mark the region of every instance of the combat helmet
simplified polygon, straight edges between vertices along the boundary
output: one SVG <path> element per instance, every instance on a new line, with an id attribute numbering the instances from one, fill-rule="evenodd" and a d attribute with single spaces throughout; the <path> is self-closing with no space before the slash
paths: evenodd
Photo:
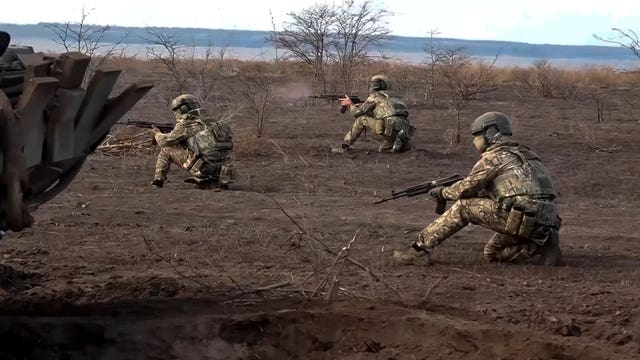
<path id="1" fill-rule="evenodd" d="M 190 94 L 182 94 L 172 100 L 171 105 L 171 111 L 179 111 L 183 114 L 188 112 L 192 110 L 200 108 L 200 105 L 196 97 Z"/>
<path id="2" fill-rule="evenodd" d="M 371 85 L 370 86 L 370 90 L 372 91 L 389 90 L 391 89 L 391 84 L 389 79 L 386 75 L 378 74 L 373 76 L 370 80 Z"/>
<path id="3" fill-rule="evenodd" d="M 493 111 L 495 112 L 487 112 L 483 114 L 475 119 L 471 126 L 471 134 L 475 136 L 481 134 L 487 135 L 486 132 L 489 129 L 493 127 L 500 134 L 506 136 L 512 136 L 512 131 L 510 123 L 508 116 L 503 113 Z M 496 135 L 495 133 L 491 135 Z"/>

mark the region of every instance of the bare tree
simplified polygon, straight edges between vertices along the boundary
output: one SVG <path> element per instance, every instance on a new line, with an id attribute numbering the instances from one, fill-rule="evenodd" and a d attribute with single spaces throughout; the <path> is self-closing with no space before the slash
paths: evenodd
<path id="1" fill-rule="evenodd" d="M 227 47 L 221 47 L 216 53 L 212 44 L 203 49 L 204 54 L 198 54 L 198 49 L 195 45 L 188 47 L 181 43 L 177 35 L 173 32 L 160 28 L 146 28 L 147 35 L 145 41 L 151 45 L 146 48 L 148 58 L 161 63 L 169 73 L 174 83 L 166 100 L 188 91 L 199 97 L 205 103 L 209 102 L 215 91 L 218 81 L 225 71 L 225 59 Z"/>
<path id="2" fill-rule="evenodd" d="M 340 8 L 336 19 L 333 45 L 335 58 L 340 70 L 340 77 L 345 90 L 351 90 L 352 84 L 353 72 L 356 66 L 367 63 L 372 59 L 368 52 L 373 48 L 379 48 L 383 43 L 391 38 L 389 29 L 384 21 L 385 17 L 392 15 L 388 10 L 375 7 L 372 0 L 367 0 L 357 3 L 353 0 L 345 0 Z"/>
<path id="3" fill-rule="evenodd" d="M 624 30 L 617 28 L 610 29 L 618 33 L 617 39 L 606 39 L 598 35 L 593 34 L 594 38 L 601 41 L 618 45 L 624 48 L 630 49 L 636 56 L 640 58 L 640 39 L 637 33 L 630 29 Z"/>
<path id="4" fill-rule="evenodd" d="M 147 46 L 147 57 L 151 59 L 162 63 L 169 73 L 173 80 L 175 88 L 173 93 L 168 96 L 170 97 L 184 93 L 187 81 L 187 77 L 181 66 L 181 61 L 185 54 L 185 46 L 181 44 L 176 34 L 165 30 L 161 28 L 154 28 L 150 27 L 146 29 L 147 35 L 144 40 L 152 46 Z"/>
<path id="5" fill-rule="evenodd" d="M 199 56 L 196 52 L 196 46 L 190 48 L 186 58 L 183 60 L 187 77 L 191 82 L 193 87 L 197 88 L 197 92 L 202 101 L 206 103 L 210 102 L 216 87 L 225 70 L 225 59 L 227 46 L 223 46 L 215 53 L 211 43 L 204 51 L 204 56 Z"/>
<path id="6" fill-rule="evenodd" d="M 83 53 L 91 57 L 91 61 L 84 78 L 84 83 L 90 79 L 97 68 L 101 67 L 106 61 L 118 52 L 120 47 L 126 38 L 126 35 L 114 42 L 109 42 L 104 39 L 107 33 L 111 28 L 110 24 L 104 26 L 88 24 L 87 20 L 89 16 L 95 9 L 87 10 L 83 5 L 79 22 L 51 23 L 45 23 L 44 26 L 52 31 L 55 37 L 53 42 L 62 46 L 66 52 L 71 52 L 75 51 Z"/>
<path id="7" fill-rule="evenodd" d="M 435 35 L 439 35 L 441 33 L 437 29 L 433 29 L 428 32 L 429 38 L 426 49 L 427 57 L 426 63 L 427 67 L 427 73 L 426 86 L 425 101 L 429 96 L 431 99 L 432 105 L 436 105 L 436 98 L 435 94 L 438 83 L 438 67 L 446 61 L 448 52 L 444 49 L 438 46 L 435 42 Z M 457 49 L 459 52 L 461 49 Z"/>
<path id="8" fill-rule="evenodd" d="M 533 62 L 534 76 L 533 83 L 529 83 L 530 86 L 533 87 L 540 96 L 548 98 L 554 97 L 553 74 L 553 68 L 550 63 L 547 59 L 541 59 Z"/>
<path id="9" fill-rule="evenodd" d="M 442 57 L 441 64 L 437 67 L 439 75 L 442 79 L 448 91 L 448 98 L 451 108 L 456 112 L 456 125 L 454 135 L 456 145 L 460 143 L 461 123 L 461 113 L 469 100 L 476 99 L 478 95 L 495 91 L 497 87 L 495 84 L 495 76 L 493 68 L 498 56 L 497 54 L 491 63 L 487 63 L 478 59 L 474 59 L 463 53 L 461 49 L 447 50 Z"/>
<path id="10" fill-rule="evenodd" d="M 314 77 L 318 83 L 322 92 L 326 92 L 327 88 L 325 74 L 325 68 L 328 58 L 328 54 L 332 40 L 332 28 L 335 23 L 337 14 L 335 5 L 319 4 L 312 5 L 312 7 L 305 9 L 298 13 L 287 13 L 291 20 L 284 23 L 284 30 L 278 33 L 274 32 L 268 40 L 277 46 L 284 49 L 290 53 L 292 57 L 313 67 Z"/>
<path id="11" fill-rule="evenodd" d="M 256 136 L 260 137 L 263 133 L 265 120 L 267 119 L 273 94 L 273 90 L 276 82 L 280 75 L 277 65 L 271 63 L 249 62 L 241 65 L 235 72 L 239 84 L 232 88 L 232 92 L 238 95 L 253 113 L 256 117 Z"/>
<path id="12" fill-rule="evenodd" d="M 493 60 L 489 63 L 477 58 L 473 58 L 463 53 L 461 49 L 457 49 L 448 51 L 442 55 L 441 64 L 437 69 L 449 89 L 454 92 L 463 100 L 469 100 L 476 99 L 478 95 L 495 91 L 497 88 L 495 81 L 494 65 L 499 55 L 496 55 Z"/>

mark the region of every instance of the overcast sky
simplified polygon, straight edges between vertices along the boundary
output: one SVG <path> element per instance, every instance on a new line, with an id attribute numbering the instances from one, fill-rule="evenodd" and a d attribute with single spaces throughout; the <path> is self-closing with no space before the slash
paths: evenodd
<path id="1" fill-rule="evenodd" d="M 378 4 L 395 14 L 387 18 L 388 24 L 394 35 L 409 36 L 426 36 L 430 29 L 438 29 L 441 37 L 469 39 L 517 41 L 535 43 L 586 45 L 603 43 L 593 39 L 593 32 L 606 37 L 614 36 L 611 27 L 630 28 L 640 32 L 640 1 L 596 0 L 448 0 L 439 1 L 418 0 L 375 0 Z M 322 1 L 306 0 L 251 0 L 201 0 L 179 1 L 108 0 L 66 0 L 62 1 L 42 0 L 3 1 L 0 22 L 11 23 L 23 23 L 78 21 L 84 4 L 87 10 L 93 9 L 86 22 L 104 25 L 191 27 L 230 29 L 268 30 L 272 29 L 270 11 L 273 15 L 278 30 L 284 21 L 288 20 L 287 13 L 292 11 L 296 12 Z"/>

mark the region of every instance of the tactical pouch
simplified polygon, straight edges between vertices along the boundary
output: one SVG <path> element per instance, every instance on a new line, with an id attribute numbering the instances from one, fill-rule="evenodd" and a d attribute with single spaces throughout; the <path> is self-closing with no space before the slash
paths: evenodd
<path id="1" fill-rule="evenodd" d="M 388 117 L 384 120 L 385 126 L 384 131 L 384 135 L 388 136 L 392 136 L 395 128 L 395 119 L 392 117 Z"/>
<path id="2" fill-rule="evenodd" d="M 381 119 L 376 119 L 374 122 L 374 131 L 376 135 L 383 135 L 385 132 L 385 120 Z"/>
<path id="3" fill-rule="evenodd" d="M 521 223 L 518 232 L 518 236 L 525 238 L 530 238 L 531 235 L 535 227 L 537 215 L 537 212 L 528 210 L 526 210 L 523 215 Z"/>
<path id="4" fill-rule="evenodd" d="M 236 176 L 236 172 L 235 167 L 231 164 L 223 164 L 220 168 L 220 175 L 219 179 L 221 184 L 227 184 L 232 183 Z"/>
<path id="5" fill-rule="evenodd" d="M 188 170 L 186 171 L 191 171 L 195 164 L 198 159 L 193 155 L 189 155 L 187 159 L 182 165 L 183 169 Z"/>
<path id="6" fill-rule="evenodd" d="M 507 218 L 505 230 L 507 234 L 512 235 L 518 235 L 522 220 L 525 210 L 524 206 L 517 204 L 515 204 L 510 210 Z"/>

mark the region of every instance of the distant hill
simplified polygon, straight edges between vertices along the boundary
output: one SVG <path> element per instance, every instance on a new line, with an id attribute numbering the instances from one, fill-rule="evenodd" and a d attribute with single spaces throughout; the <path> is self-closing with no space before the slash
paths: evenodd
<path id="1" fill-rule="evenodd" d="M 628 49 L 610 46 L 584 46 L 522 43 L 518 42 L 481 40 L 469 40 L 446 38 L 435 38 L 434 43 L 441 48 L 462 48 L 467 55 L 482 57 L 492 57 L 499 53 L 501 58 L 511 59 L 514 64 L 531 62 L 536 59 L 558 60 L 565 63 L 584 64 L 610 64 L 616 67 L 631 67 L 640 65 L 640 60 Z M 272 47 L 266 41 L 269 35 L 267 31 L 233 30 L 190 28 L 164 28 L 176 34 L 182 43 L 191 46 L 226 46 L 230 48 L 261 49 Z M 396 36 L 381 49 L 383 53 L 411 61 L 424 58 L 428 40 L 426 37 L 408 37 Z M 41 23 L 24 25 L 0 23 L 0 29 L 9 32 L 14 40 L 31 39 L 40 39 L 44 41 L 52 41 L 54 34 Z M 105 42 L 116 42 L 124 37 L 124 43 L 143 46 L 148 43 L 144 40 L 147 36 L 145 28 L 113 26 L 106 34 Z"/>

